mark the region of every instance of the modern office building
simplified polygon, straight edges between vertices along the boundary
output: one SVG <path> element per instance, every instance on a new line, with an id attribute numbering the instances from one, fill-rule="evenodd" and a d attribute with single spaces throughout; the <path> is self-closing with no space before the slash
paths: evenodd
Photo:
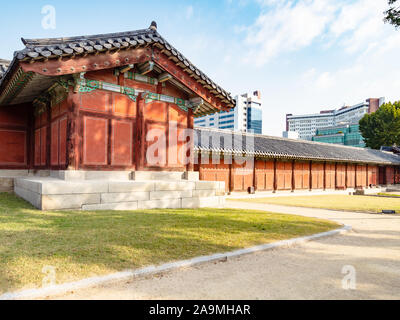
<path id="1" fill-rule="evenodd" d="M 299 135 L 298 132 L 292 131 L 284 131 L 282 135 L 284 137 L 282 138 L 295 139 L 295 140 L 299 139 Z"/>
<path id="2" fill-rule="evenodd" d="M 374 113 L 385 102 L 385 98 L 368 98 L 366 101 L 353 106 L 345 106 L 336 110 L 324 110 L 317 114 L 311 114 L 299 115 L 287 114 L 286 119 L 286 131 L 291 131 L 299 133 L 299 138 L 303 140 L 311 140 L 317 133 L 318 129 L 337 126 L 345 123 L 349 124 L 356 123 L 366 114 Z"/>
<path id="3" fill-rule="evenodd" d="M 236 107 L 232 110 L 228 112 L 221 112 L 196 118 L 194 122 L 195 126 L 200 127 L 206 127 L 220 129 L 226 129 L 241 132 L 246 132 L 258 134 L 262 134 L 262 110 L 261 95 L 259 91 L 256 91 L 251 94 L 247 93 L 235 97 L 236 101 Z"/>
<path id="4" fill-rule="evenodd" d="M 343 145 L 357 147 L 365 147 L 365 143 L 361 133 L 359 130 L 359 123 L 344 123 L 339 125 L 325 128 L 317 129 L 316 135 L 312 137 L 312 141 Z"/>

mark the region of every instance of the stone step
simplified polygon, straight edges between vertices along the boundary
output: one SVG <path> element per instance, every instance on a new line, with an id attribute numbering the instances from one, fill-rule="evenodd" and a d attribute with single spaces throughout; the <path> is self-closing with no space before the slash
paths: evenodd
<path id="1" fill-rule="evenodd" d="M 12 192 L 14 188 L 14 178 L 0 177 L 0 192 Z"/>
<path id="2" fill-rule="evenodd" d="M 137 172 L 132 172 L 132 180 L 141 181 L 149 181 L 147 180 L 155 181 L 153 180 L 160 181 L 180 181 L 184 180 L 189 181 L 198 181 L 200 180 L 199 176 L 199 172 L 169 172 L 149 171 L 135 171 Z"/>

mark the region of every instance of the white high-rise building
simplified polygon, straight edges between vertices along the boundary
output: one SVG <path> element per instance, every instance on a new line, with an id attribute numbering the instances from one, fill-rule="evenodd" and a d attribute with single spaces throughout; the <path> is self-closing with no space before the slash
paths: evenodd
<path id="1" fill-rule="evenodd" d="M 250 132 L 258 134 L 262 134 L 262 110 L 261 95 L 259 91 L 256 91 L 252 94 L 247 93 L 235 97 L 236 103 L 236 107 L 232 110 L 228 112 L 222 112 L 197 118 L 194 121 L 195 126 L 200 127 L 207 127 L 244 132 Z"/>
<path id="2" fill-rule="evenodd" d="M 301 140 L 312 140 L 312 138 L 316 133 L 317 129 L 336 126 L 345 123 L 358 123 L 361 118 L 365 115 L 377 111 L 380 106 L 385 103 L 385 98 L 370 98 L 365 102 L 352 106 L 345 106 L 336 110 L 324 110 L 317 114 L 310 114 L 298 115 L 288 114 L 286 117 L 286 130 L 284 133 L 284 137 L 287 132 L 297 132 Z"/>

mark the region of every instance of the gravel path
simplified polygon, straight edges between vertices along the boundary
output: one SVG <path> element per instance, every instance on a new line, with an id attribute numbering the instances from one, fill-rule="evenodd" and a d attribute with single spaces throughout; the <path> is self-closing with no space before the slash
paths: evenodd
<path id="1" fill-rule="evenodd" d="M 227 205 L 233 208 L 255 209 L 329 219 L 354 227 L 352 232 L 286 249 L 273 250 L 213 264 L 208 264 L 193 268 L 183 269 L 160 276 L 107 285 L 71 293 L 57 298 L 64 299 L 231 299 L 400 299 L 400 216 L 389 216 L 279 206 L 228 201 Z M 356 272 L 356 290 L 344 290 L 342 286 L 342 270 L 344 266 L 353 266 Z"/>

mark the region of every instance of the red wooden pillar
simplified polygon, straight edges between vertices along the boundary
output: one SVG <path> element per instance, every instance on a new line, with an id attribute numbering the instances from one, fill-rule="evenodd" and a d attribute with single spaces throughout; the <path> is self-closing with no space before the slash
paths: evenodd
<path id="1" fill-rule="evenodd" d="M 366 187 L 368 188 L 370 183 L 369 182 L 369 166 L 367 163 L 366 168 Z"/>
<path id="2" fill-rule="evenodd" d="M 253 161 L 253 186 L 255 191 L 257 191 L 256 175 L 256 159 L 254 156 Z"/>
<path id="3" fill-rule="evenodd" d="M 337 176 L 337 162 L 335 162 L 335 178 L 334 182 L 335 180 L 334 184 L 335 186 L 334 185 L 335 191 L 338 187 L 337 182 L 338 181 Z"/>
<path id="4" fill-rule="evenodd" d="M 194 171 L 194 157 L 193 153 L 194 147 L 194 131 L 193 133 L 194 125 L 194 121 L 193 110 L 189 108 L 188 110 L 187 119 L 187 126 L 190 131 L 190 145 L 191 143 L 190 152 L 190 157 L 189 162 L 186 169 L 188 171 Z"/>
<path id="5" fill-rule="evenodd" d="M 296 188 L 295 173 L 295 160 L 293 160 L 292 163 L 292 179 L 291 184 L 292 186 L 291 185 L 292 192 L 294 192 Z"/>
<path id="6" fill-rule="evenodd" d="M 233 158 L 231 162 L 229 165 L 229 192 L 231 193 L 233 190 L 233 183 L 234 179 L 233 174 Z"/>
<path id="7" fill-rule="evenodd" d="M 145 101 L 140 93 L 137 99 L 137 103 L 136 134 L 136 146 L 135 150 L 136 160 L 136 170 L 139 171 L 144 169 L 145 159 L 145 134 L 144 113 Z"/>
<path id="8" fill-rule="evenodd" d="M 30 170 L 34 167 L 34 144 L 35 138 L 34 140 L 35 125 L 34 108 L 32 104 L 29 109 L 28 127 L 27 130 L 27 165 Z"/>
<path id="9" fill-rule="evenodd" d="M 327 178 L 326 169 L 327 165 L 326 167 L 327 163 L 325 161 L 323 167 L 324 172 L 324 176 L 323 180 L 324 178 L 323 185 L 323 190 L 326 191 L 326 188 L 327 184 L 326 182 Z"/>
<path id="10" fill-rule="evenodd" d="M 274 159 L 274 180 L 273 185 L 274 191 L 275 193 L 278 189 L 277 176 L 277 159 Z"/>
<path id="11" fill-rule="evenodd" d="M 311 192 L 313 188 L 312 184 L 313 182 L 312 173 L 312 161 L 310 161 L 309 166 L 309 189 Z"/>
<path id="12" fill-rule="evenodd" d="M 51 102 L 49 102 L 47 106 L 47 116 L 46 123 L 47 121 L 46 128 L 46 168 L 51 168 L 51 123 L 52 116 L 51 111 Z"/>
<path id="13" fill-rule="evenodd" d="M 359 165 L 355 164 L 355 189 L 357 189 L 358 182 L 357 179 L 357 170 L 358 166 Z"/>
<path id="14" fill-rule="evenodd" d="M 345 182 L 344 186 L 345 184 L 345 188 L 347 191 L 348 185 L 348 180 L 347 182 L 348 176 L 348 164 L 346 161 L 345 168 Z"/>
<path id="15" fill-rule="evenodd" d="M 79 120 L 79 93 L 75 93 L 71 86 L 68 97 L 68 109 L 67 113 L 68 117 L 67 128 L 67 166 L 68 170 L 78 170 L 80 162 L 80 149 L 82 138 L 80 134 L 79 135 L 80 129 Z"/>

